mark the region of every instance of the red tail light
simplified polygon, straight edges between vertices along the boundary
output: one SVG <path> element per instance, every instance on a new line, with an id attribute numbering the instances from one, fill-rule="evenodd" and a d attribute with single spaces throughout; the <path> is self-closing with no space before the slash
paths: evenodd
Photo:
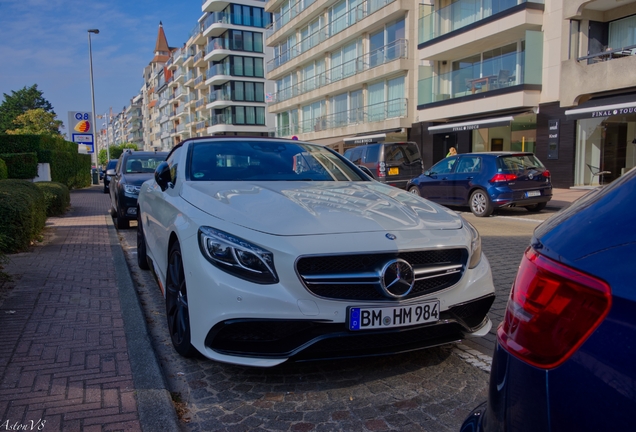
<path id="1" fill-rule="evenodd" d="M 517 176 L 514 174 L 507 174 L 499 173 L 492 177 L 490 181 L 491 183 L 500 182 L 506 182 L 513 181 L 517 179 Z"/>
<path id="2" fill-rule="evenodd" d="M 611 306 L 611 289 L 605 282 L 565 266 L 540 255 L 532 249 L 528 247 L 523 258 L 508 301 L 504 322 L 499 327 L 497 333 L 500 344 L 513 355 L 536 367 L 547 369 L 557 367 L 569 358 L 593 332 L 608 314 Z"/>
<path id="3" fill-rule="evenodd" d="M 544 170 L 543 174 L 542 172 L 543 177 L 549 178 L 550 176 L 550 174 L 549 170 L 545 169 L 547 170 Z"/>
<path id="4" fill-rule="evenodd" d="M 380 164 L 378 164 L 377 169 L 377 176 L 378 178 L 387 176 L 386 175 L 386 171 L 382 170 L 381 169 Z"/>

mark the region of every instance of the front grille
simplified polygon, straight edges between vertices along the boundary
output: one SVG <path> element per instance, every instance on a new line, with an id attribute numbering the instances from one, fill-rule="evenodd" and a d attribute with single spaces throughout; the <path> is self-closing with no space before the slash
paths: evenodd
<path id="1" fill-rule="evenodd" d="M 343 300 L 384 300 L 388 298 L 381 287 L 380 280 L 382 267 L 391 260 L 399 258 L 408 262 L 418 276 L 411 292 L 404 299 L 414 298 L 447 288 L 459 282 L 466 267 L 468 254 L 466 249 L 447 249 L 394 253 L 341 255 L 335 256 L 319 256 L 301 257 L 296 264 L 297 271 L 306 288 L 315 295 L 325 298 Z"/>

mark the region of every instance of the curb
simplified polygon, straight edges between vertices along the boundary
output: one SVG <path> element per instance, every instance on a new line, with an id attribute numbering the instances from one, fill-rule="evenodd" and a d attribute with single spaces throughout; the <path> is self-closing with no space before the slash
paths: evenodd
<path id="1" fill-rule="evenodd" d="M 139 301 L 130 271 L 127 263 L 112 219 L 109 215 L 105 215 L 108 227 L 111 250 L 116 271 L 116 282 L 119 294 L 129 357 L 137 401 L 137 407 L 142 430 L 147 432 L 164 431 L 180 431 L 181 427 L 157 357 L 150 340 L 146 322 Z"/>

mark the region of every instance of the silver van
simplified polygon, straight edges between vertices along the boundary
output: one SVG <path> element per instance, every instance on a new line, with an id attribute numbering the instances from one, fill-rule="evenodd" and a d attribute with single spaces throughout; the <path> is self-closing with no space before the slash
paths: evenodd
<path id="1" fill-rule="evenodd" d="M 368 168 L 371 172 L 376 180 L 405 190 L 408 181 L 422 174 L 424 170 L 423 163 L 418 147 L 414 142 L 383 142 L 365 144 L 350 148 L 345 151 L 344 156 L 358 166 L 363 166 Z"/>

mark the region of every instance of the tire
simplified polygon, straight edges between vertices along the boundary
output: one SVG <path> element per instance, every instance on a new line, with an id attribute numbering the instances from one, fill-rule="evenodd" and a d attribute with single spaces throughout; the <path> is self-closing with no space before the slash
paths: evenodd
<path id="1" fill-rule="evenodd" d="M 140 269 L 145 270 L 149 270 L 150 268 L 148 261 L 147 254 L 146 243 L 145 238 L 142 227 L 141 217 L 142 216 L 138 215 L 137 220 L 137 263 Z"/>
<path id="2" fill-rule="evenodd" d="M 111 206 L 109 210 L 109 213 L 112 218 L 115 218 L 117 214 L 115 209 L 112 207 L 112 203 Z"/>
<path id="3" fill-rule="evenodd" d="M 168 263 L 166 282 L 166 313 L 168 324 L 168 328 L 172 343 L 177 353 L 186 358 L 194 356 L 197 352 L 191 343 L 191 337 L 187 291 L 184 268 L 179 243 L 175 242 L 170 249 Z"/>
<path id="4" fill-rule="evenodd" d="M 408 192 L 417 196 L 421 196 L 419 189 L 417 186 L 411 186 L 408 190 Z"/>
<path id="5" fill-rule="evenodd" d="M 534 205 L 525 207 L 528 211 L 533 212 L 538 212 L 542 210 L 546 207 L 547 203 L 548 202 L 541 202 L 543 203 L 538 203 Z"/>
<path id="6" fill-rule="evenodd" d="M 471 211 L 475 216 L 480 217 L 486 217 L 492 214 L 494 209 L 492 204 L 487 194 L 482 189 L 477 189 L 471 193 L 469 204 Z"/>
<path id="7" fill-rule="evenodd" d="M 116 212 L 116 225 L 117 229 L 128 229 L 130 228 L 130 224 L 129 220 L 124 217 L 121 216 L 120 212 Z"/>

